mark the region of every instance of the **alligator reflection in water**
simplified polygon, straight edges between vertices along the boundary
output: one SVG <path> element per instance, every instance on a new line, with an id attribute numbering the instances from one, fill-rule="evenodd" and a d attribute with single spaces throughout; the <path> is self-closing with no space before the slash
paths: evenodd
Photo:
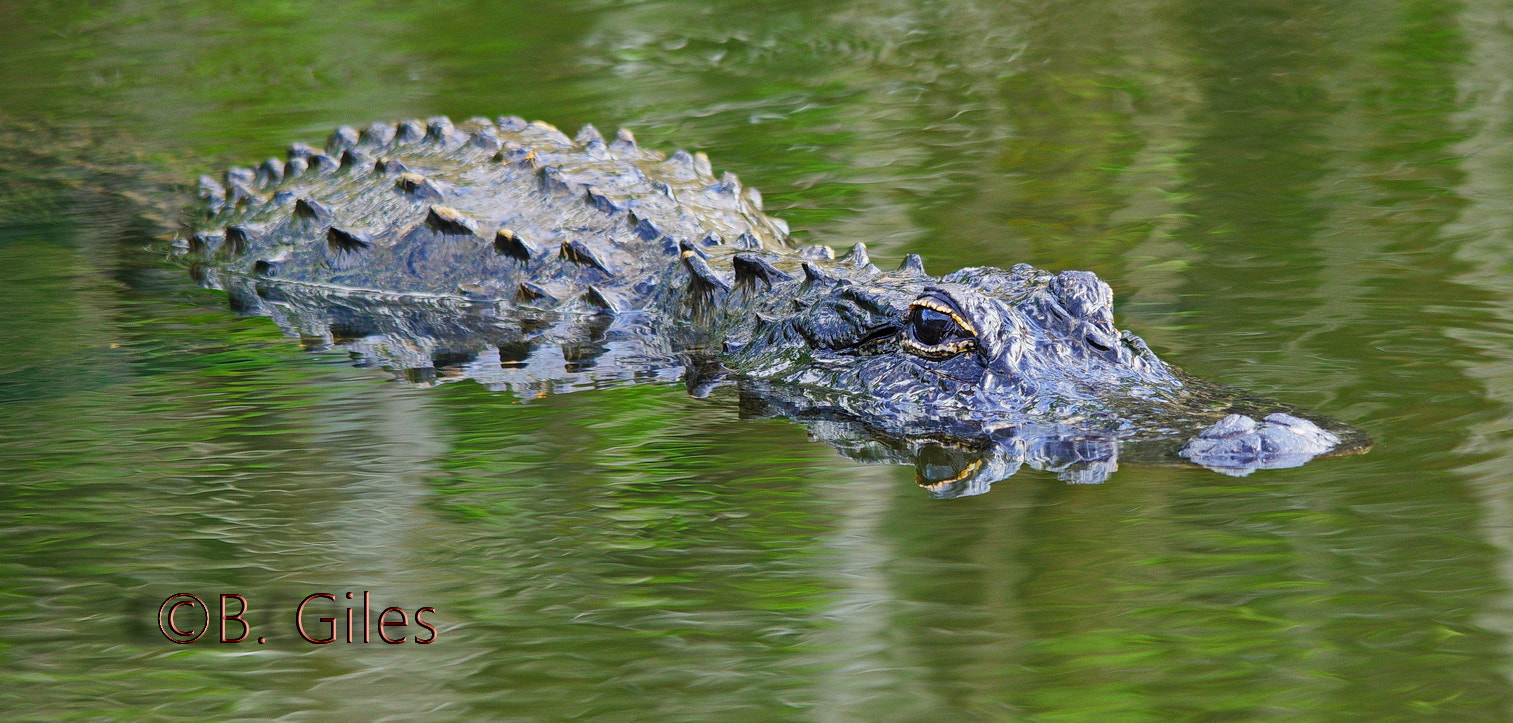
<path id="1" fill-rule="evenodd" d="M 741 408 L 743 415 L 758 417 L 775 416 L 802 420 L 814 438 L 826 442 L 844 455 L 860 462 L 914 465 L 918 484 L 939 499 L 982 494 L 994 483 L 1018 472 L 1023 466 L 1054 472 L 1067 483 L 1092 484 L 1104 482 L 1118 467 L 1120 443 L 1114 435 L 1086 433 L 1063 425 L 1024 425 L 996 430 L 942 427 L 938 431 L 920 433 L 910 436 L 884 433 L 856 419 L 829 417 L 805 404 L 801 390 L 778 388 L 762 382 L 741 383 Z"/>
<path id="2" fill-rule="evenodd" d="M 1359 431 L 1337 422 L 1325 422 L 1327 429 L 1294 415 L 1304 413 L 1281 404 L 1189 378 L 1187 384 L 1196 409 L 1223 409 L 1229 414 L 1189 441 L 1167 436 L 1135 419 L 1127 419 L 1122 431 L 1090 429 L 1073 423 L 972 424 L 943 418 L 934 424 L 889 429 L 844 413 L 837 405 L 822 402 L 812 390 L 757 381 L 741 382 L 741 413 L 753 417 L 779 417 L 803 421 L 814 438 L 826 442 L 849 458 L 865 462 L 914 465 L 918 483 L 938 499 L 976 495 L 1025 467 L 1050 472 L 1070 484 L 1099 484 L 1117 471 L 1120 459 L 1138 464 L 1169 465 L 1190 462 L 1227 475 L 1244 476 L 1260 469 L 1279 469 L 1299 466 L 1321 455 L 1320 446 L 1330 455 L 1363 453 L 1372 441 Z M 1297 444 L 1299 433 L 1322 438 Z M 1165 410 L 1165 422 L 1172 423 L 1171 410 Z"/>

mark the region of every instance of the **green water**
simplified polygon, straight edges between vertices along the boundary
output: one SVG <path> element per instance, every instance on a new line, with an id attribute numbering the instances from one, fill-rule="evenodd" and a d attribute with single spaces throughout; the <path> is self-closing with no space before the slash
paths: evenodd
<path id="1" fill-rule="evenodd" d="M 645 146 L 699 149 L 755 187 L 806 242 L 868 243 L 881 264 L 917 251 L 935 274 L 978 263 L 1094 270 L 1115 288 L 1120 321 L 1185 370 L 1340 418 L 1377 438 L 1372 453 L 1235 479 L 1199 469 L 1123 467 L 1106 485 L 1074 487 L 1027 469 L 979 497 L 933 502 L 905 468 L 853 463 L 783 420 L 743 420 L 727 401 L 690 399 L 680 387 L 635 386 L 557 396 L 523 405 L 470 383 L 410 387 L 335 352 L 307 353 L 265 319 L 240 317 L 145 247 L 159 231 L 114 190 L 52 180 L 45 149 L 0 157 L 0 710 L 16 715 L 584 718 L 621 720 L 1506 719 L 1513 700 L 1513 80 L 1513 4 L 1505 2 L 799 2 L 550 1 L 525 3 L 9 3 L 0 8 L 0 112 L 82 145 L 71 157 L 140 163 L 142 177 L 183 179 L 324 137 L 334 125 L 413 116 L 517 114 L 562 125 L 632 126 Z M 436 643 L 311 645 L 298 639 L 291 614 L 304 595 L 366 590 L 380 606 L 435 607 Z M 156 628 L 158 604 L 179 592 L 244 594 L 258 643 L 171 645 Z"/>

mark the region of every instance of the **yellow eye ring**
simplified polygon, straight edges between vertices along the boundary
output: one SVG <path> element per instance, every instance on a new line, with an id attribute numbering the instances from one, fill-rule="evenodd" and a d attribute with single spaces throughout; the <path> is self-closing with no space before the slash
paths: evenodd
<path id="1" fill-rule="evenodd" d="M 928 346 L 918 343 L 906 335 L 900 337 L 899 342 L 901 346 L 919 356 L 939 358 L 947 358 L 976 348 L 976 342 L 972 339 L 962 339 L 934 346 Z"/>
<path id="2" fill-rule="evenodd" d="M 977 332 L 972 324 L 948 305 L 929 298 L 923 298 L 912 301 L 909 309 L 918 308 L 929 309 L 948 316 L 955 322 L 970 336 L 977 337 Z"/>
<path id="3" fill-rule="evenodd" d="M 976 348 L 976 328 L 952 307 L 940 301 L 926 297 L 911 302 L 909 309 L 912 316 L 917 309 L 924 309 L 949 318 L 956 327 L 950 334 L 963 337 L 935 344 L 922 342 L 914 331 L 900 336 L 900 344 L 904 349 L 918 356 L 939 359 L 948 358 Z"/>

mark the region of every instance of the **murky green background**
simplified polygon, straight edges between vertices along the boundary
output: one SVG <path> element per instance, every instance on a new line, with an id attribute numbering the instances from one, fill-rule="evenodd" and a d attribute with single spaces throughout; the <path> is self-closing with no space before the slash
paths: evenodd
<path id="1" fill-rule="evenodd" d="M 0 710 L 19 715 L 459 716 L 660 720 L 1151 719 L 1498 719 L 1513 714 L 1513 336 L 1513 5 L 1492 1 L 819 2 L 566 2 L 242 3 L 98 2 L 6 3 L 0 10 L 0 113 L 44 125 L 107 167 L 131 150 L 147 177 L 180 178 L 266 157 L 294 140 L 320 141 L 333 125 L 412 116 L 519 114 L 573 128 L 631 126 L 649 147 L 701 149 L 752 186 L 809 241 L 870 244 L 884 262 L 918 251 L 936 274 L 983 262 L 1094 270 L 1115 288 L 1122 322 L 1187 371 L 1318 410 L 1361 427 L 1379 441 L 1371 454 L 1234 479 L 1202 470 L 1125 467 L 1103 486 L 1073 487 L 1028 470 L 976 498 L 932 502 L 905 468 L 854 464 L 785 422 L 740 420 L 731 404 L 653 385 L 565 395 L 523 405 L 470 383 L 409 387 L 336 353 L 306 353 L 264 319 L 239 317 L 145 247 L 158 232 L 134 203 L 49 168 L 49 148 L 5 149 L 0 177 Z M 365 590 L 381 605 L 435 606 L 440 640 L 431 645 L 297 644 L 291 611 L 304 594 Z M 245 594 L 261 644 L 172 646 L 156 630 L 157 604 L 177 591 Z"/>

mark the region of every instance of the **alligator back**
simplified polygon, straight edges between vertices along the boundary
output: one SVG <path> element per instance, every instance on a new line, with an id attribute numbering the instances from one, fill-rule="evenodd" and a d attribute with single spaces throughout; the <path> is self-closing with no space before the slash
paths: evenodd
<path id="1" fill-rule="evenodd" d="M 657 290 L 657 277 L 676 265 L 681 243 L 775 251 L 787 250 L 787 224 L 762 214 L 760 194 L 728 173 L 716 179 L 706 156 L 679 151 L 670 156 L 640 148 L 627 130 L 608 142 L 590 125 L 572 139 L 548 124 L 507 117 L 498 120 L 474 119 L 455 126 L 445 118 L 374 125 L 361 132 L 345 126 L 333 133 L 323 151 L 299 143 L 290 148 L 288 160 L 270 159 L 255 169 L 232 168 L 222 180 L 201 178 L 201 192 L 209 202 L 208 217 L 190 241 L 191 249 L 211 254 L 221 272 L 278 281 L 280 286 L 302 285 L 403 294 L 460 295 L 554 309 L 596 304 L 617 311 L 644 306 Z"/>

